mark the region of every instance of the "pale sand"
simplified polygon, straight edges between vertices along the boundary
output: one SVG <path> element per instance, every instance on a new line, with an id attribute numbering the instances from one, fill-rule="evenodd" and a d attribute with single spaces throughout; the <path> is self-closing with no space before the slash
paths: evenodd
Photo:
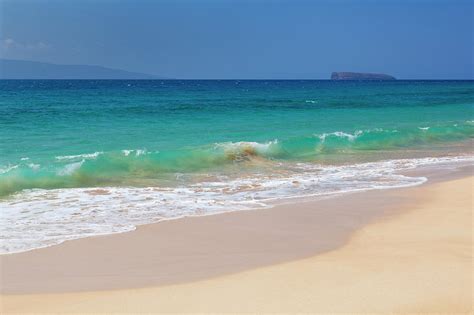
<path id="1" fill-rule="evenodd" d="M 331 227 L 326 229 L 329 238 L 338 241 L 325 243 L 315 240 L 316 245 L 304 245 L 305 249 L 286 249 L 299 255 L 276 255 L 286 246 L 296 244 L 281 238 L 282 247 L 272 242 L 282 234 L 277 233 L 269 235 L 262 233 L 262 239 L 253 239 L 243 245 L 239 253 L 234 253 L 235 244 L 230 243 L 228 266 L 215 273 L 206 270 L 195 278 L 237 270 L 266 264 L 266 255 L 272 256 L 271 261 L 286 261 L 314 250 L 325 251 L 344 242 L 354 228 L 359 228 L 345 245 L 336 250 L 304 259 L 188 283 L 138 289 L 58 294 L 2 295 L 3 312 L 213 312 L 377 312 L 472 313 L 472 224 L 472 177 L 462 179 L 395 191 L 364 193 L 322 202 L 287 206 L 310 210 L 325 217 L 316 205 L 338 205 L 364 216 L 364 220 L 374 218 L 377 211 L 362 211 L 358 208 L 365 202 L 366 208 L 379 207 L 383 204 L 395 204 L 399 209 L 396 214 L 387 207 L 383 212 L 392 214 L 365 227 L 353 217 L 348 220 L 342 215 L 318 225 L 309 214 L 301 215 L 298 208 L 286 217 L 288 228 L 283 235 L 309 244 L 315 238 L 323 237 L 316 228 L 342 221 L 348 226 L 335 233 Z M 92 280 L 81 280 L 73 268 L 82 264 L 69 261 L 67 248 L 72 247 L 77 251 L 85 244 L 94 247 L 98 240 L 122 240 L 140 234 L 139 231 L 115 236 L 69 242 L 63 245 L 19 255 L 3 256 L 20 263 L 26 258 L 38 259 L 35 267 L 19 266 L 26 275 L 16 274 L 19 278 L 27 278 L 35 273 L 47 272 L 41 265 L 45 261 L 71 262 L 71 266 L 59 270 L 64 273 L 61 281 L 70 281 L 73 285 L 61 285 L 57 274 L 49 272 L 46 277 L 53 276 L 54 285 L 48 284 L 47 278 L 36 275 L 31 281 L 4 281 L 9 272 L 16 269 L 12 266 L 6 267 L 2 258 L 2 285 L 7 292 L 37 290 L 34 279 L 42 279 L 47 291 L 79 289 L 78 285 L 98 287 Z M 104 274 L 91 263 L 90 268 L 96 272 L 98 279 L 106 282 L 106 286 L 120 287 L 124 283 L 134 288 L 140 281 L 130 281 L 140 275 L 123 268 L 121 274 L 115 274 L 120 262 L 109 260 L 110 274 Z M 193 275 L 178 268 L 186 266 L 183 262 L 194 257 L 200 267 L 204 260 L 213 266 L 212 255 L 224 265 L 226 253 L 222 254 L 210 252 L 203 256 L 197 247 L 180 260 L 175 257 L 175 273 L 183 271 L 187 277 L 170 276 L 164 282 L 180 282 Z M 241 215 L 253 218 L 264 216 L 260 223 L 266 231 L 265 219 L 271 221 L 270 211 L 285 212 L 283 207 L 268 210 L 200 218 L 207 228 L 213 228 L 212 220 L 238 219 Z M 120 246 L 117 250 L 133 268 L 140 263 L 128 258 L 133 242 Z M 220 232 L 226 233 L 224 228 L 216 232 L 214 245 L 220 249 L 221 237 Z M 306 233 L 307 226 L 313 227 L 313 237 Z M 277 219 L 274 228 L 286 229 Z M 252 225 L 248 230 L 250 237 L 255 237 Z M 247 264 L 236 259 L 260 262 Z M 263 252 L 257 255 L 251 251 L 258 248 Z M 160 224 L 146 227 L 141 231 L 155 228 Z M 101 251 L 91 248 L 91 256 Z M 87 254 L 87 249 L 82 248 L 81 256 Z M 194 243 L 187 239 L 183 239 L 181 243 Z M 336 206 L 326 211 L 338 211 Z M 261 248 L 262 244 L 267 246 L 267 252 Z M 153 275 L 141 273 L 144 278 Z M 198 232 L 195 238 L 203 237 Z M 152 259 L 149 264 L 158 263 Z M 240 240 L 245 238 L 233 236 Z"/>

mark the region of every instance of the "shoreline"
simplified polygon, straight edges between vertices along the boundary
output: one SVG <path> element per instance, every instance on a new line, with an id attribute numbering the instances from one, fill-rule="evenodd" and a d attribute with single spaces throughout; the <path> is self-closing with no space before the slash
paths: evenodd
<path id="1" fill-rule="evenodd" d="M 264 180 L 268 187 L 257 179 L 242 183 L 230 181 L 229 187 L 208 190 L 200 186 L 183 193 L 178 186 L 168 192 L 152 187 L 92 187 L 26 191 L 0 204 L 6 209 L 3 226 L 16 226 L 13 230 L 4 229 L 6 242 L 1 246 L 1 255 L 15 254 L 58 245 L 64 242 L 90 237 L 103 236 L 134 231 L 139 226 L 186 218 L 220 214 L 234 211 L 259 210 L 280 205 L 331 198 L 359 192 L 404 188 L 423 184 L 427 178 L 416 173 L 431 173 L 423 170 L 433 169 L 435 173 L 442 172 L 442 168 L 463 167 L 472 162 L 473 155 L 448 156 L 401 159 L 393 159 L 334 166 L 335 170 L 330 166 L 321 168 L 327 171 L 320 171 L 317 164 L 302 167 L 305 171 L 299 175 L 286 176 L 283 184 L 274 184 L 271 179 Z M 225 191 L 232 186 L 230 195 Z M 29 208 L 25 215 L 24 206 Z M 359 171 L 353 172 L 353 166 Z M 411 176 L 403 176 L 407 174 L 416 174 Z M 30 235 L 29 240 L 24 235 Z"/>
<path id="2" fill-rule="evenodd" d="M 0 253 L 0 259 L 5 256 L 11 255 L 22 254 L 27 252 L 45 249 L 51 247 L 60 245 L 66 242 L 74 241 L 86 238 L 93 238 L 133 232 L 142 227 L 181 219 L 220 215 L 237 211 L 259 211 L 290 204 L 297 204 L 309 202 L 314 202 L 330 198 L 338 198 L 353 194 L 397 189 L 403 189 L 426 184 L 429 175 L 431 182 L 438 177 L 444 179 L 450 176 L 454 176 L 450 173 L 459 173 L 459 169 L 469 169 L 471 166 L 468 161 L 451 161 L 451 162 L 439 164 L 430 164 L 418 166 L 412 169 L 400 170 L 394 173 L 401 175 L 411 177 L 424 177 L 426 180 L 420 183 L 406 184 L 400 186 L 365 188 L 339 192 L 333 192 L 317 194 L 298 195 L 292 196 L 276 197 L 265 200 L 259 207 L 245 209 L 223 210 L 218 212 L 214 212 L 199 214 L 191 214 L 167 218 L 162 218 L 154 222 L 136 224 L 130 229 L 120 231 L 100 233 L 63 240 L 57 243 L 50 244 L 24 250 L 2 253 Z M 91 188 L 100 191 L 101 187 Z M 455 158 L 467 158 L 464 156 L 458 156 Z M 90 194 L 96 194 L 93 190 Z"/>
<path id="3" fill-rule="evenodd" d="M 363 222 L 338 246 L 315 255 L 277 262 L 233 272 L 165 285 L 105 290 L 86 290 L 88 292 L 19 294 L 1 296 L 4 313 L 23 312 L 170 312 L 362 312 L 420 313 L 425 312 L 469 313 L 472 309 L 472 195 L 473 176 L 471 171 L 467 174 L 453 174 L 439 177 L 430 184 L 404 189 L 391 190 L 387 193 L 376 192 L 369 197 L 370 192 L 348 195 L 350 209 L 355 209 L 359 202 L 364 202 L 369 209 L 378 195 L 395 208 L 385 209 L 384 216 L 375 216 L 371 222 Z M 78 281 L 73 272 L 62 276 L 70 281 Z M 124 246 L 117 251 L 126 256 L 132 248 Z M 115 275 L 121 282 L 128 270 L 122 270 L 122 274 Z M 263 256 L 271 255 L 271 247 L 261 251 Z M 64 262 L 67 257 L 56 256 L 50 258 Z M 108 275 L 95 274 L 103 281 Z M 109 266 L 116 265 L 117 261 L 108 261 Z M 249 259 L 249 252 L 240 258 Z M 305 210 L 300 203 L 298 212 Z M 220 240 L 214 240 L 214 247 Z M 192 254 L 186 258 L 199 256 Z"/>
<path id="4" fill-rule="evenodd" d="M 309 257 L 337 249 L 345 244 L 353 233 L 374 221 L 396 214 L 413 202 L 412 198 L 403 197 L 405 191 L 473 174 L 471 165 L 454 169 L 412 170 L 411 175 L 430 177 L 428 183 L 410 187 L 356 192 L 307 201 L 302 200 L 276 205 L 271 208 L 246 211 L 234 211 L 204 216 L 187 217 L 138 226 L 134 231 L 70 240 L 61 244 L 19 253 L 1 255 L 2 279 L 0 290 L 1 294 L 49 293 L 151 287 L 194 281 Z M 121 247 L 130 253 L 129 257 L 122 251 Z M 121 270 L 129 270 L 127 274 L 121 274 Z M 348 207 L 358 210 L 347 212 Z M 216 235 L 220 237 L 218 241 L 214 240 Z M 151 243 L 155 249 L 150 250 Z"/>

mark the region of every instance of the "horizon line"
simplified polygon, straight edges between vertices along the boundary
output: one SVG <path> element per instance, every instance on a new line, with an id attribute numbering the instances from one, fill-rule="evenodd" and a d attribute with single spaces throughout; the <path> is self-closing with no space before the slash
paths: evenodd
<path id="1" fill-rule="evenodd" d="M 337 80 L 333 79 L 303 78 L 232 78 L 160 78 L 144 79 L 136 78 L 126 79 L 102 78 L 98 79 L 90 78 L 76 78 L 72 79 L 52 78 L 45 78 L 41 79 L 35 78 L 0 78 L 0 81 L 20 81 L 25 80 L 48 81 L 85 81 L 89 80 L 100 81 L 323 81 L 346 82 L 378 82 L 409 81 L 474 81 L 474 78 L 467 79 L 453 78 L 446 79 L 436 78 L 428 78 L 406 79 L 405 78 L 390 80 L 372 80 L 368 79 L 357 80 L 351 79 Z"/>

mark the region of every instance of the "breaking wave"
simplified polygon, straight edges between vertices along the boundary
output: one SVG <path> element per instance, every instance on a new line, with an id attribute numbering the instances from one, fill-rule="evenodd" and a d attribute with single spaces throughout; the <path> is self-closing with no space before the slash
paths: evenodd
<path id="1" fill-rule="evenodd" d="M 413 147 L 428 146 L 470 139 L 474 136 L 474 125 L 468 121 L 462 124 L 434 126 L 422 126 L 410 129 L 383 129 L 357 130 L 353 132 L 338 131 L 285 139 L 277 139 L 266 142 L 228 142 L 212 144 L 205 146 L 175 150 L 151 151 L 144 149 L 126 149 L 119 151 L 86 153 L 82 154 L 58 156 L 45 163 L 38 163 L 31 159 L 24 159 L 6 166 L 0 166 L 0 196 L 5 196 L 23 189 L 40 188 L 48 189 L 59 188 L 70 188 L 112 185 L 130 185 L 130 180 L 151 179 L 161 179 L 171 177 L 178 173 L 210 172 L 237 165 L 241 167 L 259 162 L 271 162 L 300 161 L 323 162 L 328 155 L 342 157 L 365 152 L 374 152 L 388 150 L 395 150 Z"/>

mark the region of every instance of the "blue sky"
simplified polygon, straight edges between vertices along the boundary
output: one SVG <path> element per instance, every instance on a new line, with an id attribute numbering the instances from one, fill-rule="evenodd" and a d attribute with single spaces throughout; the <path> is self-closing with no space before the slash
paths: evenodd
<path id="1" fill-rule="evenodd" d="M 331 71 L 357 71 L 388 73 L 404 79 L 473 79 L 474 1 L 412 0 L 342 1 L 198 0 L 155 1 L 81 0 L 0 0 L 0 56 L 4 58 L 33 60 L 65 64 L 92 64 L 177 78 L 199 79 L 258 78 L 329 78 Z"/>

